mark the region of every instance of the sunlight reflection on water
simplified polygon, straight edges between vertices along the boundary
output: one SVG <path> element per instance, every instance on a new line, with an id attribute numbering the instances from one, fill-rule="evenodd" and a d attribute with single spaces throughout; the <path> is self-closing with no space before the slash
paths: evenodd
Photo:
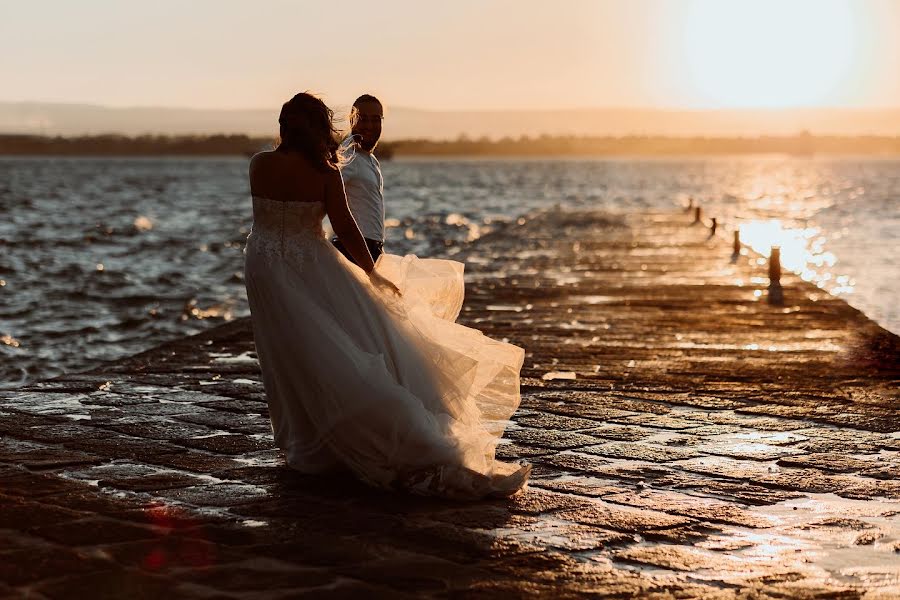
<path id="1" fill-rule="evenodd" d="M 825 250 L 827 238 L 819 227 L 794 228 L 784 227 L 780 219 L 754 220 L 741 223 L 739 227 L 741 241 L 757 253 L 768 258 L 773 247 L 779 247 L 782 267 L 798 275 L 804 280 L 815 284 L 836 295 L 849 294 L 853 292 L 855 281 L 849 276 L 836 271 L 837 258 L 832 252 Z"/>

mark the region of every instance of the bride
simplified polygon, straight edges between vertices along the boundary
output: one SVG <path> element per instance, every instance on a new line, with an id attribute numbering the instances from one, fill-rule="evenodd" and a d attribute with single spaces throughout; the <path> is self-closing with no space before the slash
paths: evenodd
<path id="1" fill-rule="evenodd" d="M 455 323 L 463 302 L 463 264 L 454 261 L 381 255 L 376 266 L 349 210 L 339 169 L 340 159 L 330 109 L 317 97 L 302 92 L 284 104 L 279 118 L 281 142 L 275 150 L 254 155 L 249 168 L 254 222 L 246 244 L 245 279 L 255 340 L 275 438 L 291 467 L 307 474 L 346 468 L 373 486 L 454 498 L 509 496 L 525 486 L 531 466 L 495 461 L 495 448 L 505 424 L 519 404 L 519 373 L 525 353 L 521 348 L 486 337 L 478 331 Z M 327 241 L 321 224 L 325 215 L 361 269 L 347 260 Z"/>

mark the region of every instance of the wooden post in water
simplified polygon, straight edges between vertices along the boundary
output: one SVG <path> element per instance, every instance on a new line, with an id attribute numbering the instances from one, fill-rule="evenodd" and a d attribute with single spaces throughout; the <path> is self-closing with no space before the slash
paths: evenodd
<path id="1" fill-rule="evenodd" d="M 700 223 L 701 221 L 702 215 L 702 211 L 700 206 L 696 206 L 698 207 L 695 207 L 695 219 L 694 223 Z"/>
<path id="2" fill-rule="evenodd" d="M 717 218 L 713 217 L 711 220 L 711 230 L 710 237 L 714 237 L 716 235 L 717 227 Z"/>
<path id="3" fill-rule="evenodd" d="M 740 232 L 739 230 L 735 230 L 733 234 L 733 254 L 736 256 L 740 254 L 741 247 Z"/>
<path id="4" fill-rule="evenodd" d="M 780 281 L 781 274 L 780 253 L 780 247 L 772 245 L 770 253 L 768 273 L 769 277 L 768 298 L 769 303 L 775 305 L 783 305 L 783 290 Z"/>

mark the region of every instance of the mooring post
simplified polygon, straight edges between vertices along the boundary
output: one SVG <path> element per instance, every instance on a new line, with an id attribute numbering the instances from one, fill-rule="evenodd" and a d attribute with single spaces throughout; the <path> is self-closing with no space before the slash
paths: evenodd
<path id="1" fill-rule="evenodd" d="M 768 273 L 770 286 L 775 285 L 780 285 L 781 270 L 780 257 L 780 247 L 774 245 L 771 249 Z"/>
<path id="2" fill-rule="evenodd" d="M 769 274 L 768 300 L 770 304 L 779 305 L 783 304 L 783 290 L 780 281 L 781 274 L 780 253 L 780 247 L 772 245 L 770 253 L 768 274 Z"/>
<path id="3" fill-rule="evenodd" d="M 695 219 L 694 223 L 700 223 L 701 221 L 702 215 L 702 211 L 700 206 L 696 206 L 698 207 L 695 207 Z"/>
<path id="4" fill-rule="evenodd" d="M 710 237 L 712 237 L 716 235 L 717 227 L 717 218 L 713 217 L 711 220 L 711 230 Z"/>
<path id="5" fill-rule="evenodd" d="M 739 230 L 735 230 L 733 234 L 733 255 L 738 256 L 740 253 L 741 247 L 740 232 Z"/>

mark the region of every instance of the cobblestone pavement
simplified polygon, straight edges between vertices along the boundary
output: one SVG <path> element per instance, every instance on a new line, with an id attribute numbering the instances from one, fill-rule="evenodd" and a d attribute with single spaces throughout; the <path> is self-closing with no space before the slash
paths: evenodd
<path id="1" fill-rule="evenodd" d="M 534 463 L 530 489 L 510 500 L 462 504 L 374 491 L 345 476 L 307 477 L 288 471 L 273 446 L 248 322 L 242 319 L 122 361 L 0 395 L 0 598 L 75 598 L 526 597 L 583 598 L 900 598 L 900 434 L 898 424 L 898 339 L 841 301 L 788 275 L 784 279 L 784 305 L 767 303 L 765 269 L 753 256 L 730 257 L 730 248 L 679 212 L 622 217 L 549 211 L 524 218 L 450 253 L 467 263 L 468 298 L 461 321 L 527 348 L 522 401 L 498 455 Z"/>

